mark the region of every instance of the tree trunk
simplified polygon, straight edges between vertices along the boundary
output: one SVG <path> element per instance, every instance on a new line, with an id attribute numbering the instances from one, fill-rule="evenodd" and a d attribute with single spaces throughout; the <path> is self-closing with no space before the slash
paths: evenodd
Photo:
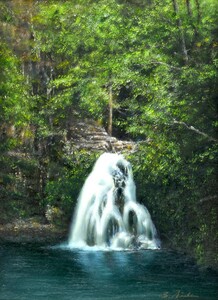
<path id="1" fill-rule="evenodd" d="M 113 100 L 112 89 L 112 85 L 110 85 L 109 88 L 109 110 L 108 125 L 108 133 L 111 137 L 112 135 L 112 130 L 113 114 Z"/>
<path id="2" fill-rule="evenodd" d="M 172 0 L 175 14 L 177 19 L 177 24 L 180 34 L 181 45 L 181 49 L 183 57 L 185 64 L 187 64 L 189 59 L 188 58 L 188 54 L 186 46 L 185 38 L 182 26 L 182 21 L 180 17 L 179 16 L 179 7 L 177 1 L 178 0 Z"/>
<path id="3" fill-rule="evenodd" d="M 195 34 L 195 38 L 199 37 L 198 36 L 198 30 L 196 26 L 195 27 L 195 23 L 193 17 L 193 13 L 190 0 L 186 0 L 186 5 L 187 11 L 189 18 L 190 23 L 193 29 Z M 197 1 L 198 3 L 198 0 Z"/>
<path id="4" fill-rule="evenodd" d="M 186 5 L 188 14 L 191 19 L 192 16 L 192 12 L 191 7 L 190 0 L 186 0 Z"/>
<path id="5" fill-rule="evenodd" d="M 200 5 L 199 0 L 195 0 L 196 5 L 197 9 L 198 17 L 198 24 L 199 24 L 201 20 L 201 16 Z"/>

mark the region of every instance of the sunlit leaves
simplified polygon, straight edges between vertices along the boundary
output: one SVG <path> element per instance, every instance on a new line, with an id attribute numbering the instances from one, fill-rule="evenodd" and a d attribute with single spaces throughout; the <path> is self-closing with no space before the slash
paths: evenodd
<path id="1" fill-rule="evenodd" d="M 28 99 L 28 90 L 25 84 L 24 78 L 19 71 L 18 61 L 5 44 L 1 43 L 0 46 L 0 108 L 0 122 L 1 124 L 5 122 L 15 125 L 23 125 L 28 122 L 30 117 L 30 113 Z"/>

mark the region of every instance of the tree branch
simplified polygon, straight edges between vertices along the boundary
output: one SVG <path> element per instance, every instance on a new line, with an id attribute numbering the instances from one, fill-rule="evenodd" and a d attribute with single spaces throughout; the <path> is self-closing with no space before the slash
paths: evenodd
<path id="1" fill-rule="evenodd" d="M 202 203 L 210 201 L 212 201 L 218 198 L 218 196 L 216 195 L 212 195 L 214 196 L 210 196 L 200 199 L 199 202 Z"/>
<path id="2" fill-rule="evenodd" d="M 185 122 L 179 121 L 178 121 L 174 119 L 173 122 L 175 124 L 177 124 L 182 125 L 188 129 L 193 131 L 198 134 L 203 136 L 209 140 L 216 142 L 218 142 L 218 140 L 216 138 L 212 137 L 205 133 L 199 130 L 192 126 L 187 125 Z"/>
<path id="3" fill-rule="evenodd" d="M 159 61 L 152 61 L 148 63 L 153 64 L 157 64 L 164 65 L 172 69 L 178 70 L 182 70 L 182 68 L 173 66 L 163 62 Z"/>

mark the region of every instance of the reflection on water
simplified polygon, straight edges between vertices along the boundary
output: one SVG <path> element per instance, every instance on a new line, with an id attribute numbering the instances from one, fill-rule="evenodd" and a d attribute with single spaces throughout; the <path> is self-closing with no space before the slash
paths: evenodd
<path id="1" fill-rule="evenodd" d="M 52 248 L 35 245 L 21 245 L 5 244 L 0 246 L 0 300 L 50 299 L 54 300 L 83 299 L 146 299 L 150 300 L 155 299 L 218 299 L 217 280 L 217 273 L 210 271 L 199 271 L 197 267 L 186 258 L 172 252 L 158 251 L 118 251 L 114 252 L 110 251 L 82 251 L 77 250 L 71 251 L 60 247 Z"/>

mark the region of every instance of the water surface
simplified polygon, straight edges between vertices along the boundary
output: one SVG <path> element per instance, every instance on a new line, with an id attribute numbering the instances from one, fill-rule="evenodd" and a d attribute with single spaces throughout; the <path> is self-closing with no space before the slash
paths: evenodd
<path id="1" fill-rule="evenodd" d="M 150 300 L 154 299 L 218 299 L 218 292 L 217 285 L 218 281 L 217 274 L 213 271 L 209 270 L 203 271 L 199 270 L 196 265 L 185 257 L 175 253 L 167 251 L 153 251 L 149 250 L 143 251 L 94 251 L 68 250 L 57 247 L 47 247 L 38 245 L 22 244 L 0 244 L 0 300 L 7 300 L 46 299 L 50 300 L 87 299 L 146 299 Z"/>

